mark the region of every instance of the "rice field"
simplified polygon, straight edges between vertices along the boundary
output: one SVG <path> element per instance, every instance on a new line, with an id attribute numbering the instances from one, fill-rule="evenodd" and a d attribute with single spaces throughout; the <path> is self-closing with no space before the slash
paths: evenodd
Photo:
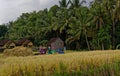
<path id="1" fill-rule="evenodd" d="M 97 51 L 79 52 L 75 52 L 63 54 L 45 55 L 32 56 L 22 57 L 6 57 L 0 56 L 0 76 L 120 76 L 120 50 L 107 50 L 105 51 Z"/>

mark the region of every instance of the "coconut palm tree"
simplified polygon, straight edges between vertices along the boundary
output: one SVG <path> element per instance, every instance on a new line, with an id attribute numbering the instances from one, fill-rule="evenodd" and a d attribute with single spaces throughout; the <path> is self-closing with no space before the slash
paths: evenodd
<path id="1" fill-rule="evenodd" d="M 60 0 L 59 3 L 60 7 L 63 7 L 67 8 L 69 4 L 69 1 L 65 0 Z"/>
<path id="2" fill-rule="evenodd" d="M 109 28 L 109 18 L 108 20 L 107 15 L 105 9 L 105 8 L 101 2 L 101 0 L 100 1 L 100 3 L 98 0 L 96 1 L 95 1 L 90 10 L 91 10 L 92 16 L 93 14 L 93 18 L 92 23 L 95 25 L 96 29 L 95 27 L 96 32 L 95 30 L 96 34 L 96 36 L 99 38 L 96 38 L 98 45 L 99 48 L 100 46 L 103 51 L 105 47 L 105 40 L 106 38 L 109 42 L 109 37 L 108 39 L 109 35 L 109 32 L 107 35 L 106 29 L 107 31 Z M 102 33 L 104 30 L 106 33 Z M 104 28 L 105 26 L 106 28 L 107 29 Z M 106 36 L 104 35 L 106 34 Z"/>
<path id="3" fill-rule="evenodd" d="M 111 24 L 112 29 L 111 27 L 112 31 L 111 35 L 112 37 L 112 49 L 115 49 L 116 45 L 115 47 L 116 43 L 116 40 L 115 35 L 116 37 L 116 33 L 115 30 L 116 32 L 116 27 L 119 21 L 120 13 L 119 8 L 120 10 L 120 1 L 118 0 L 109 0 L 111 1 L 107 0 L 105 1 L 103 1 L 103 5 L 105 6 L 106 10 L 107 14 L 108 13 L 109 18 L 111 21 L 110 20 Z"/>
<path id="4" fill-rule="evenodd" d="M 73 8 L 77 8 L 81 6 L 82 6 L 83 3 L 87 3 L 86 2 L 85 0 L 79 1 L 81 0 L 69 0 L 69 1 L 71 5 L 70 7 Z"/>
<path id="5" fill-rule="evenodd" d="M 90 25 L 90 24 L 92 17 L 89 13 L 89 9 L 86 7 L 81 7 L 81 8 L 76 10 L 76 16 L 78 17 L 75 17 L 71 18 L 72 22 L 71 21 L 70 26 L 71 30 L 68 30 L 68 33 L 71 34 L 71 37 L 68 38 L 67 41 L 70 42 L 77 40 L 79 40 L 83 34 L 88 48 L 89 51 L 90 49 L 90 47 L 87 34 L 88 30 L 88 28 Z"/>

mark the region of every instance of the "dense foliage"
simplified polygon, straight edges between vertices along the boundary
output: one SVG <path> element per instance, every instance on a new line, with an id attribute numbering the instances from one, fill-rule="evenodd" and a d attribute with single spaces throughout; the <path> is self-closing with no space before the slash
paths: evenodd
<path id="1" fill-rule="evenodd" d="M 0 39 L 3 39 L 4 38 L 6 33 L 8 30 L 7 26 L 3 25 L 0 25 Z"/>
<path id="2" fill-rule="evenodd" d="M 35 45 L 38 45 L 43 44 L 51 38 L 54 37 L 59 37 L 63 40 L 64 40 L 66 45 L 68 49 L 78 49 L 76 50 L 84 49 L 93 50 L 100 49 L 104 50 L 105 49 L 115 49 L 120 43 L 120 39 L 119 41 L 120 35 L 120 9 L 120 1 L 118 0 L 96 0 L 92 2 L 91 2 L 89 7 L 83 5 L 85 2 L 85 0 L 84 1 L 78 0 L 60 0 L 59 3 L 60 6 L 56 5 L 52 6 L 49 10 L 47 9 L 42 10 L 37 12 L 36 11 L 29 13 L 24 13 L 15 21 L 6 24 L 8 27 L 8 32 L 7 30 L 6 35 L 1 36 L 13 40 L 17 40 L 23 38 L 27 38 L 33 41 Z M 1 34 L 1 29 L 0 32 Z"/>

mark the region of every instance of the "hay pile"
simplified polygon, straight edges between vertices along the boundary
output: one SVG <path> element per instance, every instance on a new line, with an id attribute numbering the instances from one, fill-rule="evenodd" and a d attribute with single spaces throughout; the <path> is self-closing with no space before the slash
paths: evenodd
<path id="1" fill-rule="evenodd" d="M 33 55 L 32 49 L 25 47 L 16 47 L 12 49 L 6 49 L 3 53 L 4 56 L 29 56 Z"/>

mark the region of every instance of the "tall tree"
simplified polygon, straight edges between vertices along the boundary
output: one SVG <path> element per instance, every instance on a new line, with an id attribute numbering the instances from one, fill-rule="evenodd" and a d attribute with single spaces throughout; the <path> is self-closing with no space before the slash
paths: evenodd
<path id="1" fill-rule="evenodd" d="M 120 1 L 118 0 L 110 0 L 112 1 L 107 0 L 105 1 L 103 1 L 103 5 L 105 6 L 106 10 L 106 11 L 108 14 L 109 20 L 110 18 L 111 25 L 112 29 L 111 27 L 112 31 L 111 33 L 112 39 L 111 38 L 112 42 L 112 49 L 115 49 L 116 45 L 116 34 L 115 30 L 116 32 L 116 27 L 119 21 L 118 22 L 119 18 L 119 15 L 120 11 L 119 13 L 120 3 L 119 5 Z"/>
<path id="2" fill-rule="evenodd" d="M 67 32 L 69 32 L 69 34 L 73 35 L 66 40 L 69 42 L 73 42 L 71 41 L 79 40 L 83 34 L 88 48 L 89 51 L 90 49 L 90 47 L 87 34 L 88 30 L 88 26 L 90 26 L 91 19 L 92 17 L 89 13 L 89 9 L 86 7 L 82 7 L 76 10 L 76 17 L 73 17 L 72 19 L 72 23 L 70 25 L 71 29 Z"/>
<path id="3" fill-rule="evenodd" d="M 69 4 L 69 1 L 67 0 L 60 0 L 59 3 L 60 7 L 62 7 L 67 8 Z"/>
<path id="4" fill-rule="evenodd" d="M 83 3 L 87 3 L 86 2 L 85 0 L 79 1 L 81 0 L 69 0 L 71 5 L 70 7 L 73 8 L 77 8 L 81 6 L 82 6 Z"/>
<path id="5" fill-rule="evenodd" d="M 4 38 L 6 33 L 7 33 L 8 29 L 7 26 L 3 25 L 0 25 L 0 39 L 3 39 Z"/>
<path id="6" fill-rule="evenodd" d="M 106 18 L 105 18 L 107 16 L 105 15 L 105 10 L 104 7 L 101 4 L 100 2 L 94 2 L 94 4 L 92 5 L 92 7 L 90 8 L 93 17 L 92 21 L 95 26 L 95 27 L 94 27 L 96 31 L 93 31 L 96 32 L 96 36 L 99 36 L 99 37 L 97 37 L 96 41 L 97 40 L 98 43 L 98 47 L 102 47 L 102 50 L 104 50 L 104 43 L 103 43 L 103 40 L 101 40 L 102 39 L 102 36 L 99 35 L 102 35 L 102 33 L 101 33 L 101 29 L 102 31 L 105 29 L 103 27 L 105 27 L 106 24 L 105 24 Z M 99 38 L 100 40 L 97 39 Z M 98 35 L 98 34 L 100 34 Z M 95 39 L 94 40 L 95 41 Z M 100 41 L 102 41 L 100 42 Z M 99 37 L 100 37 L 100 38 Z M 101 38 L 101 39 L 100 39 Z"/>

